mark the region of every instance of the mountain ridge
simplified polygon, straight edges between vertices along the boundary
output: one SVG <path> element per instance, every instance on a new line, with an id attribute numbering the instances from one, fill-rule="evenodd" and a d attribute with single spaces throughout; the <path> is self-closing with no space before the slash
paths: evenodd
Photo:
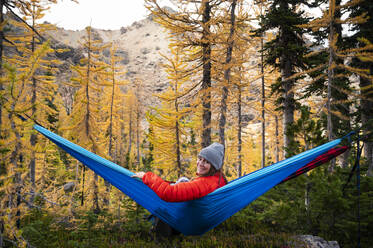
<path id="1" fill-rule="evenodd" d="M 105 44 L 111 43 L 116 46 L 117 50 L 116 54 L 121 58 L 119 63 L 123 66 L 126 73 L 119 79 L 132 81 L 139 80 L 142 82 L 142 93 L 143 97 L 142 102 L 147 106 L 152 105 L 156 100 L 153 94 L 164 90 L 168 87 L 167 79 L 167 75 L 162 68 L 162 63 L 166 62 L 161 54 L 169 55 L 167 34 L 161 26 L 153 21 L 151 15 L 148 18 L 135 22 L 131 25 L 117 30 L 107 30 L 92 28 L 94 39 L 99 39 Z M 74 90 L 69 88 L 69 86 L 64 86 L 64 82 L 69 82 L 72 75 L 72 73 L 69 65 L 73 65 L 79 63 L 80 59 L 84 57 L 84 52 L 81 43 L 86 32 L 85 30 L 72 30 L 56 27 L 56 29 L 48 33 L 47 38 L 52 40 L 52 47 L 66 49 L 66 52 L 55 55 L 64 62 L 59 67 L 60 71 L 57 77 L 57 81 L 61 87 L 60 92 L 64 101 L 67 112 L 71 111 Z M 108 47 L 103 54 L 103 60 L 108 62 L 110 55 L 110 51 Z M 123 87 L 123 91 L 127 91 L 130 87 L 134 87 L 132 83 Z"/>

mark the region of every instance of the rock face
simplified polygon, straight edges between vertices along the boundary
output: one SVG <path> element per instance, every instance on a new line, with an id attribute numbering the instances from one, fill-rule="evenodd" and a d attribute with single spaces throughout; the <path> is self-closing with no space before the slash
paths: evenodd
<path id="1" fill-rule="evenodd" d="M 122 78 L 131 81 L 139 80 L 142 82 L 141 93 L 143 97 L 142 102 L 146 105 L 151 105 L 155 102 L 154 92 L 161 91 L 168 87 L 166 74 L 163 70 L 161 64 L 167 62 L 160 54 L 169 55 L 168 46 L 168 35 L 160 25 L 152 21 L 151 17 L 142 20 L 138 21 L 127 27 L 123 27 L 119 30 L 108 30 L 92 29 L 93 38 L 99 40 L 104 44 L 112 43 L 117 48 L 116 55 L 120 57 L 120 63 L 126 73 Z M 60 65 L 60 74 L 57 79 L 63 86 L 63 82 L 68 82 L 71 75 L 69 65 L 73 64 L 78 64 L 80 60 L 84 55 L 84 50 L 82 46 L 86 32 L 85 30 L 72 31 L 60 28 L 50 32 L 48 36 L 52 41 L 53 47 L 66 49 L 67 50 L 55 55 L 67 63 Z M 71 109 L 71 96 L 68 95 L 74 90 L 64 89 L 60 89 L 67 110 Z M 104 61 L 109 62 L 110 54 L 110 50 L 106 49 L 101 56 Z M 128 84 L 125 90 L 135 86 L 132 84 Z"/>
<path id="2" fill-rule="evenodd" d="M 337 241 L 327 241 L 322 238 L 317 236 L 307 235 L 300 235 L 294 237 L 294 241 L 289 244 L 291 248 L 292 247 L 296 247 L 315 248 L 340 248 L 340 247 Z"/>

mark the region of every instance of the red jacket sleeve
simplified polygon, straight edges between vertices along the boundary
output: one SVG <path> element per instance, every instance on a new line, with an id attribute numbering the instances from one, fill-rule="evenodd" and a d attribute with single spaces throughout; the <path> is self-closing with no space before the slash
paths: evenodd
<path id="1" fill-rule="evenodd" d="M 205 196 L 213 191 L 218 188 L 219 177 L 214 176 L 206 177 L 200 177 L 193 180 L 189 182 L 182 182 L 174 185 L 170 185 L 170 183 L 165 181 L 161 178 L 155 174 L 151 172 L 147 172 L 142 179 L 144 183 L 152 189 L 162 200 L 170 202 L 177 202 L 193 200 Z"/>

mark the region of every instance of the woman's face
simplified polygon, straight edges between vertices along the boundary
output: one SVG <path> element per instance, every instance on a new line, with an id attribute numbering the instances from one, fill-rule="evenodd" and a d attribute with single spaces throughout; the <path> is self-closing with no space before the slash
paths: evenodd
<path id="1" fill-rule="evenodd" d="M 197 162 L 197 175 L 204 175 L 208 173 L 210 171 L 211 165 L 207 160 L 201 157 L 198 157 Z"/>

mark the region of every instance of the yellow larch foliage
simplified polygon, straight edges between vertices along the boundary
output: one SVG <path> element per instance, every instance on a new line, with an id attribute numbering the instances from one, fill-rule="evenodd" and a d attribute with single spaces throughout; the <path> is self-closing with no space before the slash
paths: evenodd
<path id="1" fill-rule="evenodd" d="M 325 73 L 312 81 L 305 82 L 306 84 L 310 84 L 317 80 L 323 79 L 327 79 L 327 92 L 328 96 L 325 102 L 326 108 L 322 109 L 327 115 L 328 138 L 330 139 L 334 138 L 332 123 L 332 116 L 342 119 L 350 118 L 333 108 L 333 105 L 337 105 L 342 102 L 332 101 L 332 89 L 346 94 L 351 97 L 345 101 L 350 102 L 356 100 L 357 93 L 355 96 L 351 96 L 354 92 L 344 92 L 344 88 L 337 85 L 333 82 L 336 78 L 343 77 L 347 77 L 347 73 L 351 72 L 361 76 L 366 76 L 366 71 L 348 66 L 343 63 L 343 59 L 364 56 L 365 52 L 369 51 L 369 47 L 354 49 L 345 49 L 337 46 L 338 36 L 335 25 L 344 24 L 348 24 L 352 25 L 366 22 L 369 13 L 364 13 L 356 17 L 348 17 L 343 19 L 338 17 L 337 12 L 341 13 L 351 7 L 359 4 L 362 0 L 353 0 L 347 1 L 340 5 L 336 5 L 336 0 L 330 0 L 327 9 L 323 10 L 323 15 L 319 18 L 313 20 L 307 24 L 299 26 L 305 28 L 310 28 L 314 31 L 326 28 L 328 28 L 328 44 L 327 48 L 312 52 L 307 56 L 311 56 L 321 52 L 327 51 L 329 56 L 328 60 L 329 61 L 317 67 L 307 71 L 294 74 L 290 79 L 318 70 L 325 70 Z M 336 69 L 343 69 L 345 72 L 339 74 L 335 74 Z"/>
<path id="2" fill-rule="evenodd" d="M 188 152 L 190 139 L 187 125 L 191 124 L 190 116 L 192 109 L 187 106 L 187 102 L 184 102 L 184 90 L 189 82 L 190 78 L 187 72 L 188 70 L 186 63 L 182 59 L 181 49 L 172 45 L 169 46 L 172 56 L 168 57 L 164 56 L 167 61 L 163 66 L 168 76 L 169 82 L 169 88 L 164 92 L 157 95 L 161 102 L 161 106 L 152 108 L 147 115 L 147 119 L 152 129 L 152 133 L 149 136 L 149 140 L 153 147 L 152 155 L 154 160 L 152 162 L 154 167 L 162 171 L 167 176 L 171 175 L 174 180 L 176 175 L 178 177 L 185 174 L 190 166 L 190 153 Z"/>
<path id="3" fill-rule="evenodd" d="M 19 227 L 20 219 L 26 211 L 29 204 L 34 204 L 29 200 L 31 195 L 34 196 L 34 192 L 30 192 L 28 185 L 29 180 L 28 162 L 27 157 L 30 156 L 29 140 L 30 134 L 30 122 L 22 121 L 17 115 L 22 115 L 30 109 L 30 106 L 26 100 L 27 84 L 32 76 L 36 66 L 40 62 L 41 58 L 47 54 L 47 46 L 42 46 L 34 51 L 34 56 L 31 56 L 20 72 L 18 68 L 4 64 L 5 69 L 2 80 L 7 82 L 3 95 L 6 100 L 3 104 L 3 112 L 2 120 L 3 127 L 0 139 L 0 145 L 1 166 L 5 169 L 6 173 L 0 177 L 1 183 L 0 192 L 3 196 L 0 202 L 0 217 L 5 226 L 4 234 L 13 238 Z"/>
<path id="4" fill-rule="evenodd" d="M 122 103 L 122 99 L 124 98 L 124 94 L 122 92 L 121 87 L 130 83 L 126 80 L 120 80 L 121 76 L 125 74 L 124 67 L 117 64 L 121 59 L 116 53 L 116 48 L 114 44 L 110 48 L 110 58 L 109 67 L 107 68 L 103 91 L 102 103 L 100 111 L 103 122 L 102 120 L 103 127 L 100 129 L 104 130 L 105 138 L 105 145 L 109 158 L 114 161 L 118 161 L 119 154 L 116 144 L 117 139 L 121 140 L 121 126 L 122 118 L 121 114 L 123 106 Z"/>
<path id="5" fill-rule="evenodd" d="M 108 45 L 104 45 L 101 40 L 94 38 L 94 32 L 91 27 L 86 27 L 86 35 L 81 43 L 86 55 L 80 62 L 80 65 L 72 66 L 72 69 L 75 75 L 71 80 L 79 88 L 75 95 L 70 122 L 70 126 L 65 128 L 69 133 L 72 140 L 88 150 L 101 156 L 106 157 L 106 152 L 103 145 L 104 143 L 100 122 L 101 118 L 100 113 L 100 100 L 104 83 L 105 71 L 109 66 L 101 60 L 102 52 Z M 93 172 L 89 170 L 88 177 L 89 186 L 86 188 L 86 169 L 83 165 L 81 188 L 81 205 L 83 205 L 85 200 L 84 195 L 87 189 L 88 199 L 95 211 L 99 211 L 98 180 L 98 176 Z"/>
<path id="6" fill-rule="evenodd" d="M 170 11 L 169 9 L 160 7 L 158 0 L 145 0 L 146 6 L 152 13 L 155 21 L 161 24 L 169 33 L 173 40 L 172 45 L 176 46 L 180 48 L 184 56 L 183 60 L 188 63 L 191 77 L 191 83 L 187 91 L 190 98 L 190 103 L 194 106 L 203 105 L 202 124 L 202 130 L 199 143 L 203 146 L 207 146 L 212 141 L 213 129 L 213 118 L 211 118 L 213 96 L 212 95 L 212 88 L 214 85 L 212 71 L 213 64 L 215 61 L 213 57 L 213 50 L 216 48 L 217 40 L 215 40 L 216 34 L 221 17 L 219 15 L 221 1 L 197 1 L 192 4 L 188 1 L 178 0 L 173 2 L 175 11 Z"/>
<path id="7" fill-rule="evenodd" d="M 122 122 L 121 129 L 123 141 L 118 147 L 123 146 L 118 149 L 123 151 L 120 154 L 122 161 L 123 165 L 131 170 L 138 171 L 142 167 L 141 150 L 140 144 L 143 137 L 143 124 L 141 123 L 143 118 L 144 112 L 143 97 L 144 99 L 143 88 L 143 82 L 139 79 L 136 78 L 129 86 L 129 91 L 125 94 L 122 113 Z"/>
<path id="8" fill-rule="evenodd" d="M 19 220 L 26 211 L 25 206 L 29 207 L 35 205 L 33 200 L 37 195 L 46 200 L 51 196 L 46 193 L 48 186 L 41 178 L 43 171 L 51 172 L 53 168 L 44 164 L 43 158 L 38 155 L 47 150 L 46 140 L 41 137 L 36 138 L 36 134 L 32 129 L 33 122 L 29 120 L 21 122 L 17 115 L 27 116 L 48 128 L 55 128 L 55 122 L 54 117 L 57 113 L 56 109 L 58 105 L 59 98 L 54 78 L 58 62 L 50 56 L 53 52 L 48 42 L 42 36 L 46 31 L 51 29 L 51 25 L 39 23 L 47 6 L 45 2 L 35 0 L 31 1 L 17 2 L 15 6 L 24 20 L 10 19 L 7 24 L 9 28 L 6 33 L 6 37 L 9 42 L 5 44 L 11 52 L 1 59 L 7 63 L 3 68 L 2 75 L 2 97 L 6 100 L 2 102 L 2 128 L 0 136 L 1 150 L 6 147 L 6 151 L 2 154 L 2 160 L 7 173 L 4 191 L 8 196 L 4 200 L 8 206 L 0 209 L 15 213 L 8 216 L 5 226 L 16 232 L 19 227 Z M 22 236 L 13 234 L 8 235 L 12 239 Z"/>

